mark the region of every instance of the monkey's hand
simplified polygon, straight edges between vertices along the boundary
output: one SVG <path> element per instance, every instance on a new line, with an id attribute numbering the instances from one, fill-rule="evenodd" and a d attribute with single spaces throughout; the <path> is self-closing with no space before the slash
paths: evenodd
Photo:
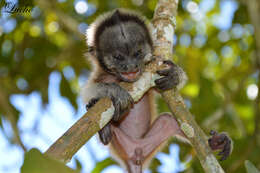
<path id="1" fill-rule="evenodd" d="M 134 102 L 132 98 L 128 92 L 115 83 L 100 83 L 95 87 L 96 96 L 90 100 L 90 101 L 86 106 L 87 110 L 91 107 L 101 98 L 107 97 L 111 99 L 113 103 L 115 110 L 112 120 L 114 121 L 118 121 L 122 118 L 125 113 L 129 111 Z M 103 144 L 106 145 L 111 141 L 112 137 L 111 127 L 111 123 L 110 121 L 107 125 L 102 128 L 99 132 L 100 139 Z"/>
<path id="2" fill-rule="evenodd" d="M 232 144 L 231 139 L 226 135 L 228 134 L 222 133 L 218 133 L 215 131 L 211 130 L 210 133 L 211 136 L 213 136 L 209 139 L 208 140 L 209 145 L 213 151 L 220 150 L 222 151 L 218 153 L 219 156 L 223 156 L 219 159 L 222 161 L 227 159 L 227 158 L 230 154 L 232 150 Z"/>
<path id="3" fill-rule="evenodd" d="M 167 90 L 171 89 L 175 87 L 180 83 L 181 77 L 180 71 L 180 67 L 179 67 L 171 61 L 169 60 L 165 60 L 167 61 L 163 61 L 163 63 L 168 65 L 169 67 L 167 69 L 159 70 L 158 69 L 157 73 L 162 76 L 165 76 L 159 79 L 155 80 L 156 87 L 161 90 Z"/>
<path id="4" fill-rule="evenodd" d="M 121 88 L 118 84 L 114 83 L 99 83 L 96 87 L 96 96 L 90 100 L 88 104 L 86 105 L 86 109 L 88 109 L 90 108 L 101 98 L 107 97 L 111 99 L 113 103 L 115 110 L 113 117 L 113 121 L 119 121 L 124 114 L 129 111 L 134 102 L 132 97 L 131 96 L 125 89 Z"/>

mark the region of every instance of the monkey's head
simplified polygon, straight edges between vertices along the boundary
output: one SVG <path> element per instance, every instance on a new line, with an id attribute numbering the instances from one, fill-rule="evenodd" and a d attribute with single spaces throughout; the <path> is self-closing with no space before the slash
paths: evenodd
<path id="1" fill-rule="evenodd" d="M 137 80 L 141 75 L 143 71 L 145 63 L 150 60 L 151 55 L 152 57 L 153 46 L 152 39 L 148 28 L 143 18 L 138 15 L 134 13 L 125 11 L 121 9 L 118 9 L 114 11 L 106 14 L 97 19 L 90 27 L 87 32 L 87 38 L 88 44 L 92 49 L 96 56 L 100 66 L 106 71 L 110 73 L 115 75 L 122 80 L 128 82 L 133 82 Z"/>

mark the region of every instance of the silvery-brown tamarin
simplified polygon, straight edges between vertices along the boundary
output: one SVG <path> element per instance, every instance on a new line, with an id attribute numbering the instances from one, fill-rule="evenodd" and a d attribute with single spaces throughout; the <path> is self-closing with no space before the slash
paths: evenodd
<path id="1" fill-rule="evenodd" d="M 94 105 L 100 98 L 107 97 L 112 100 L 115 110 L 112 120 L 104 127 L 99 132 L 101 142 L 106 145 L 109 144 L 111 152 L 117 161 L 131 173 L 141 173 L 155 154 L 167 140 L 171 136 L 179 137 L 187 141 L 186 137 L 179 127 L 177 121 L 168 113 L 163 113 L 156 118 L 156 107 L 154 103 L 154 90 L 166 90 L 174 88 L 179 89 L 183 86 L 186 80 L 186 76 L 183 70 L 171 61 L 163 61 L 168 67 L 164 69 L 156 72 L 163 77 L 155 81 L 156 86 L 148 91 L 144 95 L 138 102 L 134 102 L 129 93 L 117 84 L 122 81 L 131 83 L 137 81 L 142 74 L 146 64 L 153 60 L 153 39 L 151 33 L 151 27 L 145 18 L 134 12 L 123 9 L 117 9 L 99 17 L 91 24 L 86 33 L 88 50 L 88 57 L 91 61 L 94 67 L 89 80 L 83 90 L 83 99 L 86 104 L 87 109 Z M 226 144 L 220 149 L 224 149 L 222 155 L 228 155 L 230 151 L 226 151 L 229 145 L 226 139 L 218 140 L 219 144 L 214 148 L 221 144 Z M 211 143 L 216 141 L 212 139 Z"/>

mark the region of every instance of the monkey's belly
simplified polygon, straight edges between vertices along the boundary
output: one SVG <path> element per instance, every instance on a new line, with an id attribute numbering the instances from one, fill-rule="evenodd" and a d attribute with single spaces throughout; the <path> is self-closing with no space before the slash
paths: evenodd
<path id="1" fill-rule="evenodd" d="M 142 138 L 143 136 L 148 130 L 150 126 L 151 116 L 149 100 L 149 98 L 147 94 L 145 94 L 141 100 L 137 103 L 135 103 L 133 107 L 130 111 L 119 124 L 118 128 L 119 127 L 125 134 L 134 138 Z"/>

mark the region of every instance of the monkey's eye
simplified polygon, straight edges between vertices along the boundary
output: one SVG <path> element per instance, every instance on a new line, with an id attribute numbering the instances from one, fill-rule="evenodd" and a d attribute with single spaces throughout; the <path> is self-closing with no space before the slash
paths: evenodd
<path id="1" fill-rule="evenodd" d="M 134 57 L 138 57 L 142 54 L 142 50 L 140 49 L 133 54 Z"/>
<path id="2" fill-rule="evenodd" d="M 124 57 L 119 54 L 115 55 L 113 57 L 118 60 L 124 60 Z"/>

